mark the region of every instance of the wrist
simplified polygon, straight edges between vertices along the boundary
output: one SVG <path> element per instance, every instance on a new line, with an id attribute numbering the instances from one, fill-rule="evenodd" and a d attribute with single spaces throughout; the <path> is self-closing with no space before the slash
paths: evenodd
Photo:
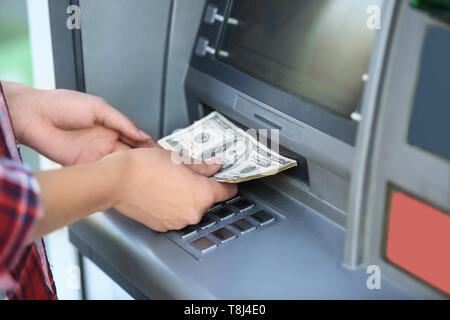
<path id="1" fill-rule="evenodd" d="M 14 131 L 15 131 L 16 137 L 20 143 L 26 144 L 25 137 L 26 128 L 29 127 L 30 113 L 28 108 L 35 107 L 38 101 L 35 97 L 35 94 L 40 90 L 13 82 L 4 81 L 2 84 L 7 102 L 9 113 Z"/>
<path id="2" fill-rule="evenodd" d="M 33 239 L 36 239 L 52 231 L 80 220 L 94 213 L 105 211 L 114 206 L 120 182 L 124 158 L 120 157 L 110 157 L 110 158 L 87 164 L 63 168 L 58 170 L 35 172 L 34 174 L 38 181 L 40 188 L 40 200 L 45 213 L 44 217 L 39 222 L 37 230 Z"/>
<path id="3" fill-rule="evenodd" d="M 105 182 L 105 200 L 103 206 L 104 210 L 115 207 L 120 202 L 129 177 L 128 169 L 131 159 L 130 151 L 125 151 L 111 154 L 98 161 L 97 165 L 101 167 L 100 171 L 102 171 L 101 176 L 106 177 Z"/>

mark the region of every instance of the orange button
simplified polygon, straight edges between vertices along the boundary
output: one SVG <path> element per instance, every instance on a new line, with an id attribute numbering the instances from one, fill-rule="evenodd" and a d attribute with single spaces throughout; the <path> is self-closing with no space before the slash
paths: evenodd
<path id="1" fill-rule="evenodd" d="M 390 261 L 448 294 L 450 294 L 450 215 L 440 211 L 400 192 L 396 191 L 392 193 L 388 232 L 387 247 L 387 257 Z"/>

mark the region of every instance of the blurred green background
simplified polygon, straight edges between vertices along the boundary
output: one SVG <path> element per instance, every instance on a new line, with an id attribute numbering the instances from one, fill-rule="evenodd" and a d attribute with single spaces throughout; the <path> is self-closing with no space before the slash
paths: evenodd
<path id="1" fill-rule="evenodd" d="M 27 11 L 26 0 L 0 0 L 0 80 L 6 80 L 18 82 L 31 86 L 33 85 L 33 80 L 31 51 L 27 18 Z M 24 161 L 35 170 L 39 169 L 39 155 L 27 147 L 22 146 L 21 149 Z"/>

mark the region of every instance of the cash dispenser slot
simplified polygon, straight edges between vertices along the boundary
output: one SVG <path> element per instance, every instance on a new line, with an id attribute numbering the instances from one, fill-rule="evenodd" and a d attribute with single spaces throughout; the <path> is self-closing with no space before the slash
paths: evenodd
<path id="1" fill-rule="evenodd" d="M 310 180 L 308 167 L 308 163 L 305 157 L 296 153 L 291 151 L 282 145 L 277 145 L 278 153 L 283 156 L 293 159 L 297 161 L 297 167 L 292 168 L 282 173 L 299 180 L 308 187 L 310 187 Z M 277 123 L 263 117 L 259 114 L 266 114 L 259 111 L 254 111 L 254 118 L 265 124 L 269 125 L 268 127 L 263 129 L 269 129 L 267 132 L 269 136 L 261 140 L 267 141 L 267 146 L 270 148 L 273 142 L 272 142 L 270 130 L 271 129 L 279 130 L 280 134 L 278 135 L 284 134 L 283 127 L 284 126 L 277 124 L 281 122 L 288 131 L 294 129 L 288 127 L 285 122 L 280 121 Z M 199 112 L 201 118 L 216 110 L 209 105 L 204 103 L 199 103 Z M 230 118 L 230 120 L 242 129 L 247 130 L 248 128 Z M 260 132 L 256 131 L 257 139 L 260 139 L 259 133 Z"/>

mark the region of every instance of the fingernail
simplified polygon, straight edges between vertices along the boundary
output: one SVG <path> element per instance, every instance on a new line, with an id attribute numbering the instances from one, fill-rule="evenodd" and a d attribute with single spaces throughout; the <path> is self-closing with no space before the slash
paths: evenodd
<path id="1" fill-rule="evenodd" d="M 143 131 L 141 130 L 139 130 L 140 135 L 144 138 L 149 139 L 151 139 L 151 137 Z"/>

